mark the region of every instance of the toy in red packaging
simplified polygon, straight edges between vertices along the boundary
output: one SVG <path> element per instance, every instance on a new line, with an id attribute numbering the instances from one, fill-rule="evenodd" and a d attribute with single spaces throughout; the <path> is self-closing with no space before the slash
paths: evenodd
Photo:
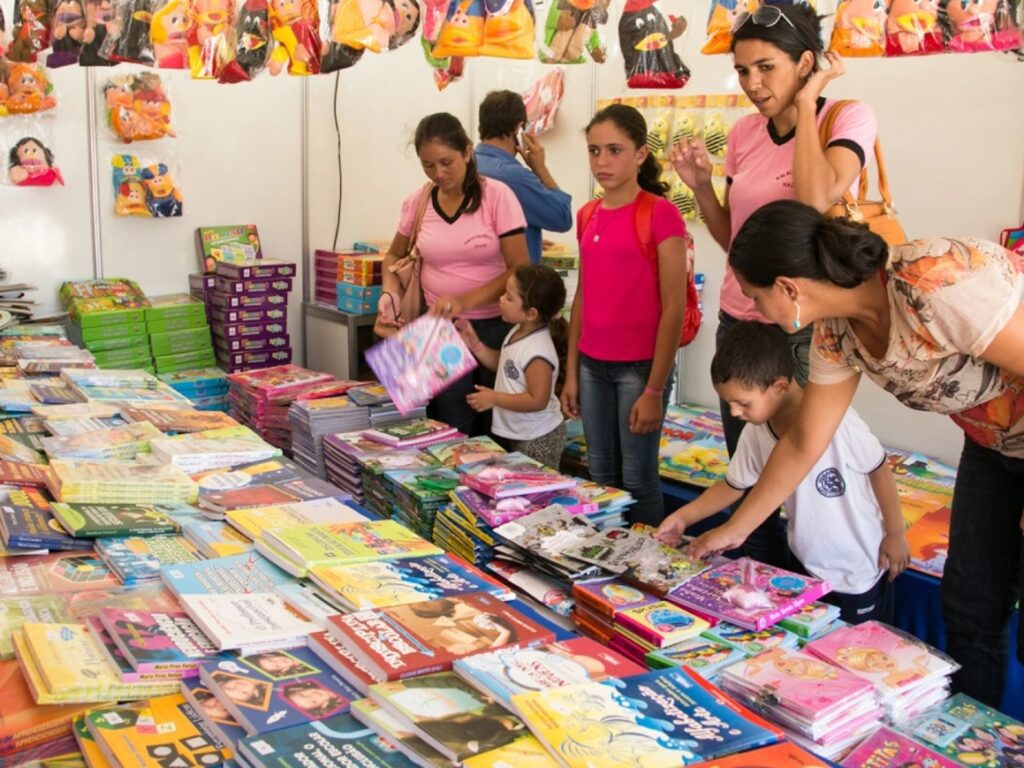
<path id="1" fill-rule="evenodd" d="M 885 36 L 886 12 L 883 0 L 841 0 L 836 11 L 834 25 L 830 43 L 830 50 L 838 53 L 845 57 L 872 57 L 885 55 Z"/>
<path id="2" fill-rule="evenodd" d="M 249 81 L 267 66 L 271 50 L 271 43 L 267 0 L 244 0 L 238 12 L 235 24 L 235 49 L 233 59 L 225 63 L 218 77 L 220 83 L 233 83 Z"/>
<path id="3" fill-rule="evenodd" d="M 101 58 L 114 62 L 129 62 L 152 66 L 155 62 L 154 46 L 150 36 L 152 15 L 151 0 L 115 0 L 115 23 L 107 29 L 105 39 L 98 52 Z"/>
<path id="4" fill-rule="evenodd" d="M 160 0 L 152 16 L 150 30 L 150 39 L 152 40 L 157 67 L 171 69 L 184 69 L 188 67 L 188 46 L 187 35 L 191 24 L 188 0 Z"/>
<path id="5" fill-rule="evenodd" d="M 319 34 L 319 18 L 315 0 L 269 0 L 269 16 L 271 35 L 278 45 L 271 55 L 268 67 L 271 75 L 278 75 L 287 64 L 289 74 L 298 75 L 319 74 L 321 45 Z"/>
<path id="6" fill-rule="evenodd" d="M 945 30 L 948 49 L 957 52 L 975 52 L 1012 50 L 1022 46 L 1021 31 L 1014 22 L 1009 3 L 1005 0 L 944 0 L 940 8 L 940 20 Z"/>
<path id="7" fill-rule="evenodd" d="M 685 18 L 672 16 L 667 20 L 652 0 L 627 0 L 619 24 L 619 37 L 625 68 L 628 88 L 682 88 L 688 81 L 691 73 L 674 49 L 673 41 L 682 35 L 687 25 Z"/>
<path id="8" fill-rule="evenodd" d="M 4 83 L 0 89 L 0 99 L 6 114 L 28 114 L 47 110 L 56 106 L 56 100 L 52 93 L 52 85 L 39 65 L 22 62 L 8 64 Z"/>
<path id="9" fill-rule="evenodd" d="M 35 62 L 39 54 L 50 45 L 50 21 L 49 8 L 46 0 L 17 0 L 14 10 L 14 18 L 10 44 L 7 50 L 7 59 L 16 62 Z"/>
<path id="10" fill-rule="evenodd" d="M 159 75 L 152 72 L 143 72 L 135 74 L 119 75 L 110 78 L 104 86 L 103 91 L 109 125 L 119 140 L 124 143 L 141 140 L 152 140 L 175 135 L 170 122 L 170 103 Z"/>
<path id="11" fill-rule="evenodd" d="M 233 45 L 230 39 L 233 35 L 234 5 L 233 0 L 192 0 L 190 11 L 190 27 L 187 35 L 190 76 L 195 79 L 215 79 L 231 57 Z"/>
<path id="12" fill-rule="evenodd" d="M 938 21 L 938 0 L 888 0 L 886 27 L 886 56 L 918 55 L 941 52 L 945 47 L 941 28 Z"/>
<path id="13" fill-rule="evenodd" d="M 51 41 L 52 51 L 47 58 L 47 67 L 56 68 L 76 63 L 78 60 L 86 27 L 85 12 L 81 0 L 58 0 L 53 7 L 51 18 Z"/>
<path id="14" fill-rule="evenodd" d="M 82 37 L 82 43 L 78 58 L 79 66 L 108 66 L 113 63 L 100 54 L 108 35 L 115 38 L 119 31 L 119 21 L 116 16 L 113 0 L 84 0 L 85 26 Z"/>
<path id="15" fill-rule="evenodd" d="M 33 186 L 51 186 L 55 184 L 65 185 L 59 169 L 55 166 L 53 152 L 39 139 L 33 136 L 29 136 L 19 139 L 10 150 L 8 156 L 8 179 L 15 185 L 24 187 Z"/>

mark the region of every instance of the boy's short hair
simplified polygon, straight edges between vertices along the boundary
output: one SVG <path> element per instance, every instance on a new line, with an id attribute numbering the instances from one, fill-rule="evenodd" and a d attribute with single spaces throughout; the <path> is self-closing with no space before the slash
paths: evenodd
<path id="1" fill-rule="evenodd" d="M 725 335 L 711 363 L 711 375 L 713 384 L 717 385 L 736 380 L 746 387 L 757 387 L 765 391 L 778 379 L 792 379 L 796 370 L 791 350 L 783 332 L 776 326 L 753 321 L 741 321 L 731 328 Z"/>
<path id="2" fill-rule="evenodd" d="M 522 96 L 518 93 L 508 90 L 500 90 L 489 92 L 479 106 L 478 121 L 479 138 L 484 141 L 489 139 L 502 138 L 512 135 L 516 132 L 517 126 L 527 121 L 527 112 Z"/>

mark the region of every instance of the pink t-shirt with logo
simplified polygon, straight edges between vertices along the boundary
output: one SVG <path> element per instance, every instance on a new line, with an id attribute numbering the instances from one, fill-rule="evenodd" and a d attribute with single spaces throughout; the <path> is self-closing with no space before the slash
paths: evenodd
<path id="1" fill-rule="evenodd" d="M 484 183 L 481 206 L 474 213 L 458 212 L 453 219 L 446 217 L 436 204 L 436 193 L 426 208 L 417 239 L 417 244 L 422 260 L 421 284 L 427 305 L 432 307 L 438 297 L 447 295 L 460 296 L 503 274 L 507 267 L 501 249 L 501 237 L 525 231 L 526 221 L 518 200 L 508 186 L 494 179 L 480 179 Z M 403 202 L 398 228 L 400 234 L 409 237 L 422 192 L 420 187 Z M 460 313 L 462 317 L 473 319 L 493 318 L 500 314 L 498 302 Z"/>
<path id="2" fill-rule="evenodd" d="M 658 325 L 661 317 L 660 289 L 654 265 L 642 252 L 636 230 L 636 201 L 612 210 L 599 206 L 590 217 L 585 230 L 581 231 L 578 212 L 576 226 L 580 247 L 580 290 L 583 298 L 579 351 L 598 360 L 620 362 L 653 360 Z M 685 225 L 675 205 L 661 197 L 654 206 L 651 224 L 653 242 L 657 245 L 670 238 L 687 236 Z M 685 290 L 685 283 L 678 289 Z"/>
<path id="3" fill-rule="evenodd" d="M 778 136 L 769 120 L 758 113 L 746 115 L 735 122 L 729 134 L 725 167 L 729 182 L 728 195 L 731 228 L 730 243 L 750 215 L 764 205 L 777 200 L 795 199 L 793 172 L 795 145 L 795 130 L 784 136 Z M 844 108 L 834 124 L 828 146 L 845 146 L 857 154 L 863 165 L 871 159 L 877 131 L 877 123 L 873 109 L 862 101 Z M 770 322 L 755 310 L 753 301 L 743 295 L 731 268 L 727 266 L 720 296 L 720 309 L 737 319 Z M 818 120 L 819 127 L 835 101 L 819 99 Z M 854 180 L 851 191 L 856 197 L 858 180 Z"/>

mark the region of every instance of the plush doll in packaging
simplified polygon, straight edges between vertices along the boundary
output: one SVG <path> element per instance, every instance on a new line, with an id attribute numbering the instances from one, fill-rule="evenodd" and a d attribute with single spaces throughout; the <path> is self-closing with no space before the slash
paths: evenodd
<path id="1" fill-rule="evenodd" d="M 11 41 L 7 51 L 7 59 L 17 62 L 35 62 L 38 55 L 50 45 L 50 21 L 49 8 L 46 0 L 18 0 L 15 5 L 15 17 L 11 34 Z"/>
<path id="2" fill-rule="evenodd" d="M 192 0 L 190 14 L 191 24 L 187 35 L 190 76 L 195 79 L 215 79 L 231 56 L 233 45 L 230 39 L 233 35 L 234 5 L 233 0 Z"/>
<path id="3" fill-rule="evenodd" d="M 271 43 L 267 0 L 245 0 L 239 9 L 235 25 L 235 50 L 233 59 L 225 64 L 218 77 L 219 82 L 224 83 L 248 82 L 267 65 L 271 50 Z"/>
<path id="4" fill-rule="evenodd" d="M 269 0 L 269 17 L 271 28 L 271 35 L 278 45 L 272 54 L 268 67 L 271 75 L 278 75 L 287 64 L 289 74 L 298 75 L 319 74 L 321 44 L 319 33 L 319 15 L 315 3 L 310 0 Z"/>
<path id="5" fill-rule="evenodd" d="M 446 19 L 439 33 L 437 41 L 432 51 L 434 57 L 440 59 L 455 56 L 469 57 L 478 55 L 483 42 L 484 26 L 484 8 L 482 0 L 451 0 Z"/>
<path id="6" fill-rule="evenodd" d="M 846 57 L 868 57 L 883 56 L 885 52 L 885 35 L 886 13 L 884 0 L 841 0 L 836 11 L 833 31 L 829 49 Z"/>
<path id="7" fill-rule="evenodd" d="M 360 50 L 369 50 L 377 54 L 385 49 L 394 23 L 393 13 L 385 7 L 383 0 L 340 0 L 334 15 L 331 27 L 331 39 L 336 43 Z"/>
<path id="8" fill-rule="evenodd" d="M 84 0 L 85 20 L 85 27 L 82 38 L 82 46 L 79 54 L 78 63 L 82 66 L 108 66 L 113 63 L 100 54 L 108 35 L 115 38 L 119 32 L 119 22 L 116 16 L 114 7 L 113 0 Z"/>
<path id="9" fill-rule="evenodd" d="M 85 13 L 81 0 L 58 0 L 52 10 L 51 39 L 52 51 L 47 58 L 47 67 L 56 68 L 76 63 L 78 60 L 86 27 Z"/>
<path id="10" fill-rule="evenodd" d="M 428 64 L 434 69 L 434 79 L 436 87 L 440 91 L 461 77 L 464 69 L 464 59 L 460 57 L 448 57 L 438 58 L 433 55 L 433 51 L 445 22 L 452 0 L 422 0 L 421 44 Z"/>
<path id="11" fill-rule="evenodd" d="M 134 216 L 151 217 L 152 215 L 147 205 L 147 199 L 146 188 L 142 179 L 142 169 L 138 156 L 127 154 L 120 154 L 113 157 L 111 161 L 112 169 L 112 179 L 115 196 L 115 214 L 119 216 Z"/>
<path id="12" fill-rule="evenodd" d="M 671 122 L 671 111 L 667 109 L 661 109 L 650 123 L 646 139 L 646 143 L 651 153 L 660 160 L 664 159 L 668 145 Z"/>
<path id="13" fill-rule="evenodd" d="M 359 61 L 363 54 L 363 50 L 344 45 L 334 42 L 332 35 L 337 12 L 340 4 L 338 0 L 330 0 L 326 8 L 321 7 L 321 20 L 327 19 L 326 28 L 322 34 L 321 55 L 321 73 L 327 73 L 342 70 L 352 66 Z"/>
<path id="14" fill-rule="evenodd" d="M 686 21 L 681 17 L 672 17 L 670 24 L 654 4 L 654 0 L 627 0 L 619 25 L 619 39 L 624 61 L 628 88 L 682 88 L 688 81 L 690 72 L 676 52 L 672 41 L 682 35 L 686 27 Z"/>
<path id="15" fill-rule="evenodd" d="M 113 62 L 130 62 L 151 66 L 155 64 L 154 47 L 150 37 L 152 14 L 150 0 L 118 0 L 116 15 L 118 20 L 115 30 L 108 29 L 105 41 L 99 52 L 102 57 Z"/>
<path id="16" fill-rule="evenodd" d="M 552 127 L 561 103 L 564 92 L 564 70 L 559 67 L 551 69 L 537 81 L 533 83 L 527 91 L 523 93 L 523 99 L 527 114 L 527 122 L 523 129 L 525 133 L 540 135 Z"/>
<path id="17" fill-rule="evenodd" d="M 886 27 L 886 56 L 916 55 L 940 52 L 944 49 L 943 35 L 938 20 L 938 0 L 888 0 Z"/>
<path id="18" fill-rule="evenodd" d="M 182 197 L 171 176 L 168 166 L 163 163 L 155 163 L 144 168 L 141 174 L 146 191 L 146 205 L 151 215 L 157 218 L 182 216 Z"/>
<path id="19" fill-rule="evenodd" d="M 36 137 L 25 137 L 18 141 L 10 151 L 8 159 L 8 173 L 10 181 L 17 186 L 51 186 L 56 183 L 64 186 L 64 181 L 59 170 L 55 167 L 53 153 Z"/>
<path id="20" fill-rule="evenodd" d="M 120 140 L 125 143 L 140 140 L 152 140 L 175 135 L 170 123 L 170 104 L 159 76 L 151 71 L 135 74 L 113 76 L 104 86 L 104 97 L 110 126 Z"/>
<path id="21" fill-rule="evenodd" d="M 731 49 L 731 32 L 739 16 L 745 12 L 753 12 L 759 5 L 758 0 L 712 0 L 707 26 L 707 39 L 700 52 L 707 54 L 717 54 L 728 53 Z"/>
<path id="22" fill-rule="evenodd" d="M 8 64 L 6 75 L 6 85 L 0 93 L 3 97 L 7 114 L 27 114 L 47 110 L 56 106 L 56 100 L 52 95 L 52 86 L 40 66 L 27 63 Z"/>
<path id="23" fill-rule="evenodd" d="M 1022 43 L 1021 32 L 1014 23 L 1010 7 L 1006 0 L 943 0 L 940 10 L 940 19 L 946 33 L 948 49 L 957 52 L 975 52 L 999 50 L 1012 50 L 1020 47 Z"/>
<path id="24" fill-rule="evenodd" d="M 478 51 L 480 56 L 521 59 L 532 59 L 535 55 L 534 40 L 535 34 L 534 13 L 531 0 L 483 0 L 485 15 L 483 34 L 483 43 Z"/>
<path id="25" fill-rule="evenodd" d="M 541 60 L 547 63 L 585 63 L 584 50 L 588 53 L 595 62 L 603 63 L 607 55 L 606 47 L 598 28 L 606 24 L 609 18 L 608 9 L 611 0 L 557 0 L 551 5 L 545 25 L 544 45 L 539 55 Z"/>
<path id="26" fill-rule="evenodd" d="M 184 69 L 188 67 L 188 42 L 187 37 L 191 22 L 187 0 L 164 0 L 152 16 L 150 35 L 154 50 L 157 66 L 170 69 Z"/>
<path id="27" fill-rule="evenodd" d="M 9 44 L 7 33 L 6 20 L 2 6 L 0 8 L 0 59 L 5 58 Z"/>

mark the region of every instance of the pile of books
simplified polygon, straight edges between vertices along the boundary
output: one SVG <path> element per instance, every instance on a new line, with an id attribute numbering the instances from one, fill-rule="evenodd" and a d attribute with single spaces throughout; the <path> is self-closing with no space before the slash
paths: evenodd
<path id="1" fill-rule="evenodd" d="M 150 302 L 135 281 L 123 278 L 105 278 L 107 279 L 65 281 L 59 291 L 61 301 L 69 316 L 69 333 L 71 340 L 91 353 L 100 368 L 152 368 L 145 311 Z"/>
<path id="2" fill-rule="evenodd" d="M 381 272 L 384 258 L 384 253 L 355 250 L 337 253 L 325 251 L 316 251 L 317 275 L 317 300 L 337 307 L 340 311 L 354 315 L 376 314 L 382 290 Z M 333 275 L 329 273 L 333 265 L 334 269 Z"/>
<path id="3" fill-rule="evenodd" d="M 324 383 L 333 381 L 331 374 L 316 372 L 291 364 L 232 374 L 228 376 L 230 412 L 237 420 L 252 427 L 268 442 L 285 449 L 290 447 L 291 435 L 288 423 L 288 408 L 300 394 Z"/>
<path id="4" fill-rule="evenodd" d="M 205 304 L 186 293 L 150 297 L 148 307 L 144 309 L 144 314 L 153 366 L 157 374 L 164 375 L 187 370 L 214 366 L 216 363 Z"/>
<path id="5" fill-rule="evenodd" d="M 436 512 L 448 504 L 449 494 L 458 484 L 460 478 L 454 471 L 438 466 L 418 469 L 384 471 L 383 476 L 386 487 L 382 494 L 384 504 L 393 499 L 391 507 L 391 516 L 426 538 L 433 537 Z"/>
<path id="6" fill-rule="evenodd" d="M 167 374 L 158 374 L 158 378 L 190 400 L 195 408 L 201 410 L 227 411 L 229 407 L 228 394 L 228 384 L 225 371 L 214 367 L 194 368 Z"/>
<path id="7" fill-rule="evenodd" d="M 101 370 L 65 368 L 60 373 L 61 378 L 80 399 L 88 404 L 98 404 L 137 405 L 142 406 L 163 405 L 191 408 L 189 400 L 147 371 L 139 369 L 117 369 Z M 75 411 L 69 407 L 66 412 L 70 413 Z"/>
<path id="8" fill-rule="evenodd" d="M 324 437 L 322 445 L 327 479 L 350 493 L 355 500 L 381 514 L 387 514 L 391 507 L 382 496 L 384 492 L 383 481 L 380 477 L 388 469 L 413 469 L 428 466 L 435 466 L 436 462 L 426 453 L 417 448 L 397 449 L 390 445 L 365 437 L 363 431 L 329 434 Z M 366 489 L 367 484 L 375 493 L 368 494 Z"/>

